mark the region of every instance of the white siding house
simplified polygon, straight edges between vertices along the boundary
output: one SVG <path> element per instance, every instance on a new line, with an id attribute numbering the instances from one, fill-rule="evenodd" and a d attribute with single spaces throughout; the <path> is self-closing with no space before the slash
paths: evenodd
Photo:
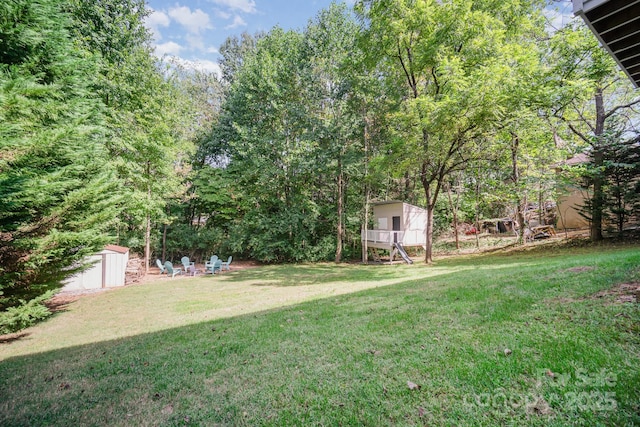
<path id="1" fill-rule="evenodd" d="M 125 272 L 129 257 L 129 248 L 113 245 L 108 245 L 99 253 L 89 256 L 87 261 L 94 263 L 88 269 L 69 278 L 62 289 L 63 291 L 90 290 L 121 286 L 125 286 Z"/>

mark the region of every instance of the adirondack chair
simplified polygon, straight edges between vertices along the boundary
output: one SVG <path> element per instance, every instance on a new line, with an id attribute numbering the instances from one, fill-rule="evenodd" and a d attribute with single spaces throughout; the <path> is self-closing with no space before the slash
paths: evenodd
<path id="1" fill-rule="evenodd" d="M 232 256 L 229 256 L 227 261 L 221 263 L 221 271 L 225 269 L 229 271 L 230 271 L 230 265 L 232 261 Z"/>
<path id="2" fill-rule="evenodd" d="M 190 266 L 195 266 L 195 262 L 191 262 L 189 258 L 190 257 L 185 256 L 181 258 L 181 262 L 183 266 L 185 271 L 188 271 Z"/>
<path id="3" fill-rule="evenodd" d="M 219 260 L 217 255 L 212 255 L 209 261 L 205 262 L 205 272 L 211 271 L 211 274 L 215 274 L 215 270 L 220 271 L 222 266 L 222 264 L 221 260 Z"/>
<path id="4" fill-rule="evenodd" d="M 160 259 L 157 259 L 156 262 L 157 265 L 160 270 L 160 274 L 162 274 L 166 273 L 166 271 L 165 267 L 162 263 Z"/>
<path id="5" fill-rule="evenodd" d="M 172 263 L 170 261 L 166 261 L 164 265 L 168 276 L 170 274 L 172 278 L 183 273 L 182 269 L 178 267 L 179 268 L 174 268 Z"/>

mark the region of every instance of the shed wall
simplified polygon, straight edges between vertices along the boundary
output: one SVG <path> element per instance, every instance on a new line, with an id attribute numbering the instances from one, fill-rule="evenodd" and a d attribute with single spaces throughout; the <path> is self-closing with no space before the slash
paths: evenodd
<path id="1" fill-rule="evenodd" d="M 559 213 L 558 220 L 558 228 L 565 229 L 580 229 L 589 228 L 589 221 L 579 214 L 580 206 L 585 203 L 585 196 L 580 189 L 576 189 L 568 194 L 560 198 L 557 208 Z"/>
<path id="2" fill-rule="evenodd" d="M 122 253 L 106 250 L 101 251 L 103 252 L 89 256 L 88 261 L 94 264 L 86 270 L 75 275 L 66 280 L 63 290 L 67 291 L 78 290 L 90 290 L 111 287 L 124 286 L 125 282 L 125 273 L 128 260 L 128 252 Z"/>

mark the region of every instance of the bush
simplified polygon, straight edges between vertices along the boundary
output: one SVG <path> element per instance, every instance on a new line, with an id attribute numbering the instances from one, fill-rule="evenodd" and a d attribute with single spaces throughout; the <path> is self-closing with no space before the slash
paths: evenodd
<path id="1" fill-rule="evenodd" d="M 54 291 L 50 291 L 28 302 L 21 300 L 20 306 L 10 307 L 4 312 L 0 312 L 0 334 L 6 334 L 15 332 L 31 326 L 37 322 L 46 318 L 51 315 L 50 310 L 43 303 L 54 295 Z"/>

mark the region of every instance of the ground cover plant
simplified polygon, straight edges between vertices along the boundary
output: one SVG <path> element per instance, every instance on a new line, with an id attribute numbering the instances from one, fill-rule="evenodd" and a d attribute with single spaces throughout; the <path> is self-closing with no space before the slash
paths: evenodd
<path id="1" fill-rule="evenodd" d="M 640 314 L 636 298 L 640 274 L 640 252 L 637 246 L 616 247 L 538 247 L 522 252 L 467 256 L 438 261 L 435 266 L 413 265 L 311 265 L 262 267 L 213 277 L 166 279 L 81 298 L 44 323 L 0 344 L 0 425 L 572 425 L 632 425 L 640 423 Z"/>

